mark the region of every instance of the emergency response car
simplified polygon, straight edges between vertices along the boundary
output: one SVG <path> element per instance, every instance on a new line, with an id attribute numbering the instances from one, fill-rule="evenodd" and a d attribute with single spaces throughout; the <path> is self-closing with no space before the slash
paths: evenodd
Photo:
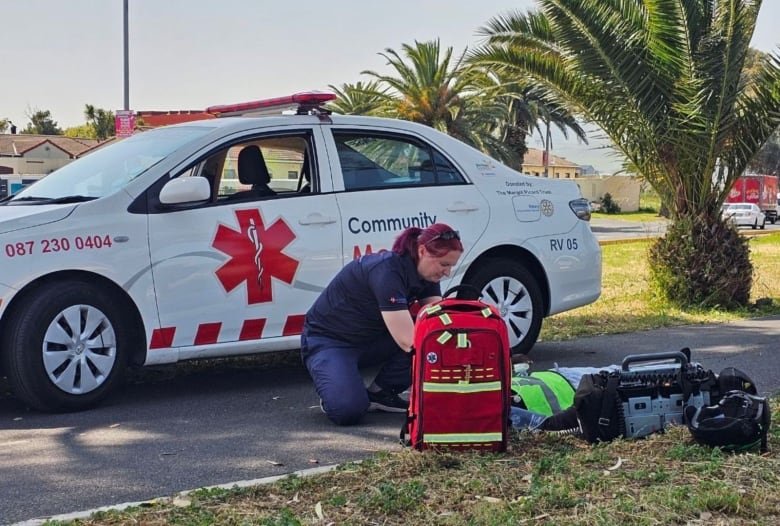
<path id="1" fill-rule="evenodd" d="M 459 141 L 425 126 L 399 120 L 327 114 L 320 106 L 335 96 L 317 92 L 209 109 L 217 118 L 145 131 L 98 150 L 58 170 L 0 204 L 0 368 L 18 399 L 40 410 L 75 410 L 93 405 L 117 385 L 127 367 L 297 348 L 305 313 L 343 264 L 363 254 L 390 248 L 395 237 L 406 227 L 445 222 L 458 230 L 466 250 L 443 289 L 462 283 L 472 284 L 498 307 L 507 324 L 514 352 L 527 352 L 537 340 L 543 317 L 594 302 L 600 294 L 601 255 L 589 225 L 590 209 L 574 182 L 523 176 Z M 297 110 L 293 116 L 280 113 L 280 106 Z"/>

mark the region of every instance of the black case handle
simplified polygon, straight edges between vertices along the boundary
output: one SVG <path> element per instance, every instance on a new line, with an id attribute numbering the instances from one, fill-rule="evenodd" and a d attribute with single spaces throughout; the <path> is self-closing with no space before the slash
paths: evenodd
<path id="1" fill-rule="evenodd" d="M 623 359 L 622 366 L 622 371 L 629 371 L 629 365 L 642 362 L 653 362 L 665 360 L 673 360 L 679 363 L 683 368 L 687 366 L 689 362 L 689 354 L 686 354 L 685 351 L 691 352 L 688 348 L 686 348 L 680 351 L 671 351 L 659 353 L 650 353 L 636 354 L 627 356 Z"/>

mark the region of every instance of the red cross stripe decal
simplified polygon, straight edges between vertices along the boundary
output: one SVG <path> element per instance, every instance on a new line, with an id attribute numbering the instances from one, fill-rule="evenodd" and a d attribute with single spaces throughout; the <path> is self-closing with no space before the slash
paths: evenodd
<path id="1" fill-rule="evenodd" d="M 230 292 L 245 282 L 247 290 L 247 304 L 254 304 L 272 301 L 271 277 L 275 278 L 291 285 L 300 262 L 283 253 L 283 249 L 297 238 L 295 234 L 283 219 L 278 219 L 266 230 L 262 216 L 257 209 L 235 211 L 239 226 L 239 231 L 222 224 L 219 225 L 212 244 L 214 248 L 228 255 L 230 259 L 214 272 L 226 292 Z"/>

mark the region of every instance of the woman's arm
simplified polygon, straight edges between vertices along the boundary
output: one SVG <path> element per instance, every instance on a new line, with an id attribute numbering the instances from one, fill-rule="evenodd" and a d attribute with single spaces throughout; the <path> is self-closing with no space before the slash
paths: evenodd
<path id="1" fill-rule="evenodd" d="M 410 352 L 412 348 L 414 335 L 414 325 L 408 310 L 399 310 L 395 311 L 381 311 L 384 322 L 397 345 L 406 352 Z"/>

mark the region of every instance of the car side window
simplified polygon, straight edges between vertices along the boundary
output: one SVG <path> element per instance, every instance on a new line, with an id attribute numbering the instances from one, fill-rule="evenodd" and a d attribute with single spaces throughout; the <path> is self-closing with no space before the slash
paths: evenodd
<path id="1" fill-rule="evenodd" d="M 426 144 L 406 137 L 367 134 L 354 132 L 334 132 L 334 138 L 340 162 L 346 190 L 376 189 L 415 186 L 427 186 L 465 183 L 465 181 L 452 164 L 442 155 Z"/>
<path id="2" fill-rule="evenodd" d="M 305 136 L 285 136 L 283 137 L 263 137 L 233 145 L 226 150 L 218 179 L 218 201 L 249 200 L 291 196 L 313 191 L 312 175 L 314 163 L 308 162 L 312 156 L 310 142 Z"/>

